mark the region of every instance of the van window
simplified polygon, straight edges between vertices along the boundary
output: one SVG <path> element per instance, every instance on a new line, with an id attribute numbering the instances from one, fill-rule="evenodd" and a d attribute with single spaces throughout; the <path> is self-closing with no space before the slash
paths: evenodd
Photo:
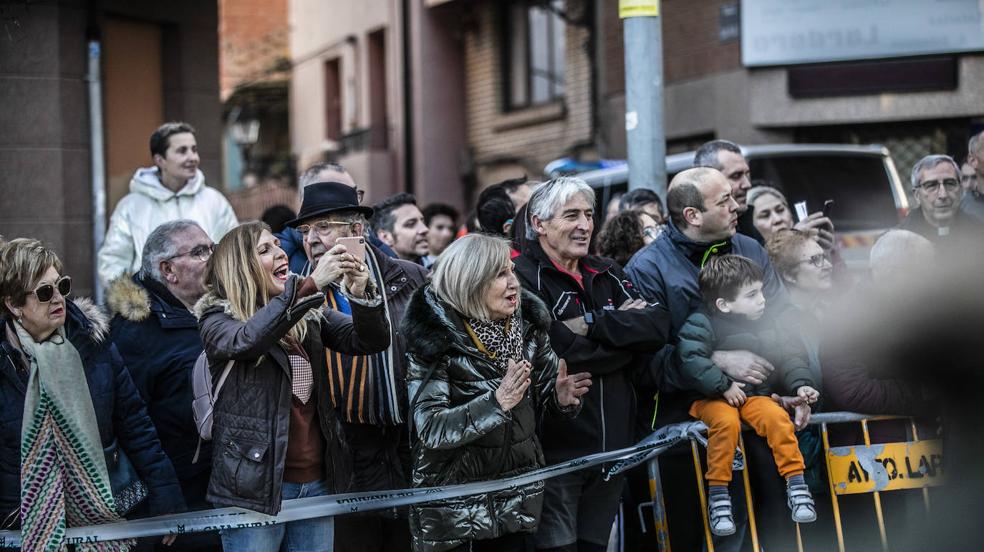
<path id="1" fill-rule="evenodd" d="M 838 232 L 867 231 L 895 227 L 899 220 L 888 172 L 882 158 L 877 156 L 866 156 L 811 153 L 807 155 L 794 155 L 763 158 L 749 160 L 754 185 L 767 185 L 775 187 L 785 193 L 792 210 L 797 202 L 806 201 L 809 213 L 821 210 L 826 199 L 835 200 L 831 216 Z"/>

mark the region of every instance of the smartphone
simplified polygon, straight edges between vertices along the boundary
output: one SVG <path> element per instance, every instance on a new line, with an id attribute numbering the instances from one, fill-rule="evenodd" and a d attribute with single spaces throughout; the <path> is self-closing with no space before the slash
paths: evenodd
<path id="1" fill-rule="evenodd" d="M 809 214 L 806 201 L 802 201 L 794 204 L 794 208 L 799 222 L 806 219 Z"/>
<path id="2" fill-rule="evenodd" d="M 829 218 L 833 207 L 835 202 L 833 199 L 827 199 L 824 203 L 823 212 L 823 216 Z"/>
<path id="3" fill-rule="evenodd" d="M 357 258 L 361 262 L 365 262 L 365 256 L 366 252 L 365 247 L 365 238 L 360 236 L 354 237 L 342 237 L 336 239 L 336 244 L 340 244 L 345 246 L 347 253 L 351 254 Z"/>

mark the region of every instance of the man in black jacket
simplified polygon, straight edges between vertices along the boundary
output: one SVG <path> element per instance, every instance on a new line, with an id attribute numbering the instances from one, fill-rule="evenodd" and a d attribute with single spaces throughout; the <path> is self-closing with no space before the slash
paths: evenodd
<path id="1" fill-rule="evenodd" d="M 203 348 L 196 319 L 190 310 L 204 293 L 201 277 L 214 244 L 199 225 L 189 220 L 176 220 L 158 226 L 148 237 L 143 250 L 141 271 L 135 276 L 124 274 L 112 282 L 107 291 L 107 304 L 113 315 L 110 335 L 126 364 L 156 428 L 164 450 L 172 462 L 189 510 L 211 509 L 205 497 L 211 470 L 211 443 L 203 441 L 198 462 L 192 462 L 198 443 L 198 436 L 192 413 L 191 371 Z M 182 550 L 217 550 L 220 546 L 216 532 L 182 536 L 180 543 Z M 150 514 L 141 506 L 130 515 L 137 516 Z"/>
<path id="2" fill-rule="evenodd" d="M 406 342 L 399 329 L 408 303 L 415 290 L 426 282 L 427 272 L 422 266 L 409 261 L 391 258 L 367 241 L 365 248 L 370 279 L 386 298 L 384 303 L 392 333 L 389 347 L 384 352 L 366 356 L 353 356 L 326 349 L 326 357 L 332 400 L 342 424 L 354 471 L 354 492 L 390 490 L 408 487 L 410 457 L 406 427 L 407 405 L 405 374 Z M 307 186 L 299 216 L 287 224 L 300 230 L 309 266 L 317 266 L 318 260 L 335 245 L 338 238 L 364 235 L 367 217 L 373 216 L 373 209 L 359 205 L 356 191 L 343 183 L 321 182 Z M 335 518 L 335 552 L 392 551 L 409 550 L 410 542 L 409 528 L 403 514 L 392 509 Z M 325 292 L 327 307 L 350 313 L 344 295 L 332 284 Z"/>
<path id="3" fill-rule="evenodd" d="M 560 421 L 545 413 L 540 432 L 547 464 L 588 454 L 630 446 L 634 441 L 634 379 L 649 368 L 647 353 L 659 350 L 665 343 L 670 318 L 662 305 L 646 303 L 618 265 L 611 260 L 587 255 L 593 229 L 594 191 L 580 179 L 560 177 L 537 188 L 529 200 L 527 237 L 530 241 L 527 253 L 516 258 L 516 273 L 525 289 L 539 296 L 551 311 L 550 342 L 558 355 L 566 360 L 571 373 L 590 371 L 594 384 L 582 400 L 582 411 L 574 421 Z M 603 481 L 603 471 L 595 468 L 547 480 L 543 516 L 536 535 L 537 549 L 559 551 L 605 551 L 622 490 L 622 478 Z"/>

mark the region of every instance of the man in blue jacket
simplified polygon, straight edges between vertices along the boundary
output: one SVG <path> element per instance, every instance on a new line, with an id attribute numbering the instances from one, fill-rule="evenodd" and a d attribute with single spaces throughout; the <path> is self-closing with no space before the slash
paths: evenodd
<path id="1" fill-rule="evenodd" d="M 147 408 L 148 413 L 158 432 L 164 451 L 171 460 L 189 510 L 206 510 L 212 507 L 205 499 L 211 468 L 211 444 L 204 441 L 198 462 L 192 462 L 198 443 L 198 435 L 192 412 L 191 370 L 203 348 L 196 319 L 190 310 L 204 292 L 201 276 L 214 244 L 197 223 L 189 220 L 176 220 L 159 225 L 148 237 L 142 252 L 141 271 L 135 275 L 124 274 L 112 282 L 107 291 L 107 305 L 113 315 L 110 325 L 110 336 L 129 369 L 131 377 Z M 217 550 L 220 546 L 216 532 L 182 536 L 180 542 L 181 550 Z M 139 507 L 131 515 L 137 517 L 148 514 Z"/>
<path id="2" fill-rule="evenodd" d="M 764 275 L 763 289 L 767 302 L 772 305 L 788 300 L 787 293 L 769 260 L 767 252 L 755 239 L 736 232 L 740 208 L 727 178 L 717 169 L 703 167 L 684 170 L 671 180 L 667 197 L 668 220 L 667 231 L 631 258 L 625 271 L 643 296 L 667 306 L 670 314 L 670 339 L 658 354 L 656 362 L 662 366 L 659 400 L 638 406 L 657 427 L 689 419 L 686 406 L 682 401 L 679 367 L 674 364 L 674 353 L 678 332 L 687 318 L 701 303 L 698 280 L 700 270 L 710 257 L 730 253 L 746 257 L 762 268 Z M 712 359 L 732 380 L 754 384 L 761 384 L 774 368 L 768 361 L 748 351 L 716 351 Z M 690 482 L 684 486 L 689 492 L 666 500 L 670 519 L 688 519 L 696 509 L 696 492 Z M 745 514 L 740 506 L 735 511 L 739 532 L 731 537 L 715 538 L 715 550 L 739 550 L 743 533 L 741 525 Z M 671 525 L 673 543 L 700 545 L 699 536 L 684 534 L 686 527 L 682 524 Z M 755 473 L 775 474 L 769 455 L 760 462 L 755 454 L 750 461 Z M 664 486 L 669 497 L 674 489 L 673 478 L 664 478 L 669 484 Z M 663 473 L 673 470 L 671 458 L 663 462 Z M 733 496 L 741 496 L 741 488 L 732 488 Z M 678 514 L 674 515 L 675 506 L 681 506 Z"/>

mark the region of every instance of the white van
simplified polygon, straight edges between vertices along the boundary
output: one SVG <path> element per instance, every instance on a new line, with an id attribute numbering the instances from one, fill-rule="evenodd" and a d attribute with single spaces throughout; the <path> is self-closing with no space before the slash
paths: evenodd
<path id="1" fill-rule="evenodd" d="M 742 147 L 743 153 L 750 167 L 753 185 L 770 185 L 782 191 L 792 207 L 797 202 L 806 201 L 809 212 L 820 210 L 827 198 L 835 201 L 831 214 L 843 257 L 852 268 L 866 267 L 869 248 L 880 234 L 897 225 L 908 212 L 909 204 L 904 188 L 887 148 L 878 145 L 774 144 Z M 614 194 L 627 191 L 628 166 L 624 164 L 607 168 L 592 170 L 576 174 L 596 190 L 600 213 Z M 694 152 L 669 155 L 666 159 L 668 181 L 677 173 L 693 166 Z"/>

